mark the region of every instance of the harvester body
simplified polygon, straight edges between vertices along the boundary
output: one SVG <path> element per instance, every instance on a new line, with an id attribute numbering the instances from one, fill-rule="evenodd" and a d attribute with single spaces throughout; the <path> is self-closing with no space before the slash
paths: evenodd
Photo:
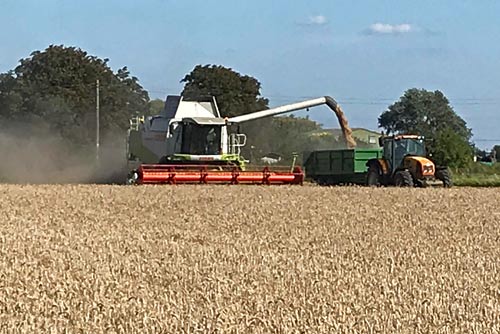
<path id="1" fill-rule="evenodd" d="M 244 136 L 233 136 L 231 149 L 229 149 L 229 142 L 227 132 L 226 121 L 220 115 L 215 99 L 209 99 L 193 101 L 185 100 L 179 96 L 168 96 L 165 106 L 160 115 L 144 117 L 136 117 L 131 120 L 128 135 L 128 161 L 130 166 L 137 167 L 142 164 L 172 163 L 189 161 L 193 163 L 207 161 L 226 163 L 233 160 L 239 165 L 239 153 L 237 140 L 242 140 L 244 145 Z"/>
<path id="2" fill-rule="evenodd" d="M 229 118 L 221 117 L 215 98 L 190 100 L 180 96 L 168 96 L 164 108 L 160 114 L 155 116 L 133 118 L 130 123 L 127 144 L 127 154 L 130 173 L 128 179 L 128 183 L 229 183 L 233 184 L 246 183 L 271 184 L 301 184 L 305 176 L 299 167 L 293 166 L 286 171 L 272 171 L 267 168 L 257 171 L 245 171 L 245 160 L 241 155 L 241 149 L 246 143 L 246 135 L 232 130 L 235 125 L 261 118 L 273 116 L 320 105 L 326 105 L 332 109 L 339 119 L 348 145 L 352 146 L 356 144 L 351 135 L 351 131 L 338 104 L 331 97 L 323 97 Z"/>

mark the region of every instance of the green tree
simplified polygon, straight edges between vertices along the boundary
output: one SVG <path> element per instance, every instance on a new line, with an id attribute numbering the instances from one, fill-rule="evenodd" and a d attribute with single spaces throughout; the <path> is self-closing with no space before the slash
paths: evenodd
<path id="1" fill-rule="evenodd" d="M 434 149 L 432 153 L 433 159 L 443 165 L 453 167 L 462 167 L 471 163 L 473 156 L 473 150 L 467 141 L 456 132 L 450 128 L 447 128 L 437 133 L 431 146 Z"/>
<path id="2" fill-rule="evenodd" d="M 471 129 L 467 128 L 466 122 L 459 116 L 455 113 L 448 100 L 441 91 L 436 91 L 433 92 L 422 89 L 413 88 L 406 91 L 400 100 L 389 106 L 387 110 L 381 114 L 378 120 L 379 126 L 385 129 L 388 133 L 417 134 L 425 136 L 428 140 L 428 151 L 431 153 L 438 164 L 447 164 L 453 166 L 462 166 L 472 160 L 473 148 L 469 141 L 472 135 Z"/>
<path id="3" fill-rule="evenodd" d="M 10 72 L 0 74 L 0 116 L 4 118 L 8 118 L 13 112 L 19 109 L 22 102 L 22 98 L 19 93 L 15 91 L 16 79 L 12 71 L 8 71 Z"/>
<path id="4" fill-rule="evenodd" d="M 78 48 L 52 45 L 43 51 L 35 51 L 27 58 L 21 60 L 19 65 L 14 70 L 0 76 L 0 114 L 5 119 L 13 121 L 36 121 L 49 123 L 53 129 L 71 142 L 84 145 L 93 141 L 95 129 L 96 81 L 100 80 L 100 125 L 103 132 L 123 129 L 127 127 L 130 116 L 136 112 L 143 113 L 147 111 L 149 98 L 147 93 L 140 85 L 136 77 L 131 76 L 126 67 L 119 69 L 115 74 L 108 65 L 108 59 L 99 59 Z"/>
<path id="5" fill-rule="evenodd" d="M 311 150 L 311 144 L 314 138 L 310 136 L 310 132 L 320 129 L 319 124 L 304 118 L 297 118 L 292 115 L 284 117 L 274 117 L 272 120 L 272 132 L 268 134 L 270 145 L 270 151 L 279 153 L 287 161 L 292 158 L 294 153 L 301 154 L 302 152 Z"/>
<path id="6" fill-rule="evenodd" d="M 155 99 L 148 102 L 148 114 L 151 115 L 156 115 L 160 114 L 164 107 L 165 101 L 164 101 L 160 99 Z"/>
<path id="7" fill-rule="evenodd" d="M 256 79 L 246 75 L 242 75 L 229 68 L 213 65 L 198 65 L 180 81 L 186 84 L 185 85 L 181 95 L 191 98 L 211 96 L 215 96 L 220 110 L 223 117 L 230 117 L 245 114 L 256 111 L 263 110 L 268 108 L 268 100 L 260 96 L 261 83 Z"/>

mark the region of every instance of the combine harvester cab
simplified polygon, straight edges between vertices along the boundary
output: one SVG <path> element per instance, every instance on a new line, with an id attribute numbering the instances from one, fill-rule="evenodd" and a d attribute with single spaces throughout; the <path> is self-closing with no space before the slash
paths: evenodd
<path id="1" fill-rule="evenodd" d="M 294 164 L 286 170 L 270 169 L 266 167 L 260 170 L 246 170 L 245 160 L 241 155 L 241 149 L 246 143 L 246 135 L 238 132 L 231 132 L 232 126 L 257 119 L 268 117 L 325 104 L 333 110 L 340 119 L 346 120 L 337 103 L 331 97 L 324 97 L 229 118 L 222 118 L 214 98 L 206 99 L 189 100 L 179 96 L 168 96 L 163 110 L 160 115 L 147 117 L 136 117 L 131 120 L 127 141 L 127 159 L 130 172 L 126 183 L 133 184 L 264 184 L 270 185 L 281 184 L 303 184 L 304 176 L 302 169 Z M 345 128 L 349 129 L 345 121 Z"/>

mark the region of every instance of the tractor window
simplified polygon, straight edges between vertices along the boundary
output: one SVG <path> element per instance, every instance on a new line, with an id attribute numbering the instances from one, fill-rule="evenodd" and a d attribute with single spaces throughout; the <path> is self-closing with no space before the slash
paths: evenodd
<path id="1" fill-rule="evenodd" d="M 407 140 L 402 139 L 404 140 L 396 140 L 394 143 L 395 147 L 394 152 L 394 166 L 396 167 L 400 165 L 403 160 L 404 157 L 408 154 L 407 145 Z"/>
<path id="2" fill-rule="evenodd" d="M 425 149 L 424 144 L 422 139 L 403 139 L 394 141 L 395 148 L 394 155 L 395 153 L 394 159 L 396 167 L 401 163 L 404 157 L 408 155 L 419 156 L 425 156 Z"/>
<path id="3" fill-rule="evenodd" d="M 220 154 L 221 132 L 220 126 L 203 126 L 190 123 L 183 124 L 183 133 L 181 154 L 208 155 L 215 155 Z"/>
<path id="4" fill-rule="evenodd" d="M 388 161 L 392 161 L 392 149 L 393 141 L 387 140 L 384 143 L 383 151 L 384 153 L 384 158 Z"/>
<path id="5" fill-rule="evenodd" d="M 424 143 L 422 139 L 410 139 L 412 140 L 408 140 L 407 147 L 408 154 L 414 155 L 417 156 L 424 156 L 426 155 Z"/>

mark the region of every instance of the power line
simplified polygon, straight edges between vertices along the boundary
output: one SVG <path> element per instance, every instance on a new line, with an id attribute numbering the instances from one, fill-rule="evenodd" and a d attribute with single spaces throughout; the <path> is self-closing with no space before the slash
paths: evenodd
<path id="1" fill-rule="evenodd" d="M 500 139 L 473 139 L 473 141 L 482 142 L 500 142 Z"/>
<path id="2" fill-rule="evenodd" d="M 399 100 L 399 98 L 373 97 L 372 98 L 352 97 L 346 97 L 337 101 L 343 105 L 355 105 L 378 106 L 387 106 Z M 462 97 L 457 99 L 447 98 L 452 106 L 484 106 L 482 105 L 495 106 L 500 105 L 500 98 L 484 97 L 480 98 L 474 97 Z M 260 97 L 269 99 L 275 102 L 279 102 L 288 103 L 301 100 L 317 98 L 317 96 L 307 95 L 268 95 Z M 75 84 L 53 85 L 60 88 L 64 88 L 68 89 L 76 87 L 82 87 L 94 88 L 96 83 L 84 83 L 82 84 Z M 156 88 L 149 90 L 141 86 L 147 93 L 160 94 L 168 95 L 168 93 L 175 90 L 170 88 L 160 89 Z M 120 86 L 120 83 L 112 83 L 110 84 L 101 84 L 101 90 L 105 90 L 114 86 Z"/>
<path id="3" fill-rule="evenodd" d="M 399 98 L 375 97 L 345 97 L 338 100 L 339 103 L 347 105 L 384 105 L 391 104 L 399 100 Z M 458 98 L 448 98 L 451 105 L 500 105 L 500 98 L 486 97 L 462 97 Z M 272 95 L 260 96 L 274 101 L 289 102 L 298 100 L 311 99 L 316 98 L 319 96 L 305 95 Z M 159 88 L 147 89 L 145 87 L 141 86 L 146 92 L 156 94 L 163 94 L 167 95 L 171 92 L 178 89 L 167 87 L 164 89 Z M 61 88 L 87 87 L 94 88 L 95 86 L 95 82 L 88 83 L 76 84 L 52 85 Z M 108 87 L 120 86 L 120 83 L 101 84 L 101 89 L 104 89 Z"/>

